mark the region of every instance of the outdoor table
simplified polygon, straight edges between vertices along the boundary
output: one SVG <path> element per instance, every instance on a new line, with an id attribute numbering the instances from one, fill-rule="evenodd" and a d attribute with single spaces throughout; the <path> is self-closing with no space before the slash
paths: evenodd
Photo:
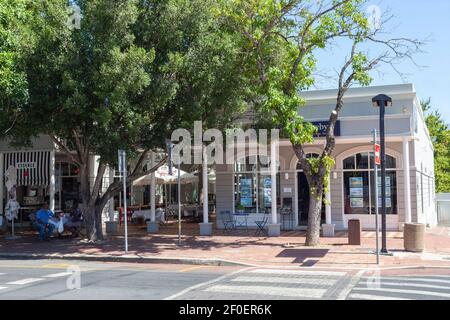
<path id="1" fill-rule="evenodd" d="M 235 218 L 235 225 L 236 229 L 240 228 L 240 227 L 245 229 L 248 233 L 248 218 L 250 215 L 250 213 L 234 213 L 233 215 Z"/>

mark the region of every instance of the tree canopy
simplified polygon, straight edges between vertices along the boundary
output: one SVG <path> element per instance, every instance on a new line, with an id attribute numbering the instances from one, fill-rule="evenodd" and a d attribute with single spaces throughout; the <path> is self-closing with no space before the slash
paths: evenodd
<path id="1" fill-rule="evenodd" d="M 436 191 L 442 193 L 450 193 L 450 128 L 441 115 L 438 110 L 433 110 L 432 106 L 431 99 L 422 102 L 422 108 L 425 113 L 427 126 L 434 146 L 435 169 L 436 185 Z"/>

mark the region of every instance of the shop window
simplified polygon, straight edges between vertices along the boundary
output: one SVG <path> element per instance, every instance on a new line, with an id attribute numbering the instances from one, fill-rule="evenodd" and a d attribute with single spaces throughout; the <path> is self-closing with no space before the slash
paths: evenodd
<path id="1" fill-rule="evenodd" d="M 263 212 L 270 208 L 271 208 L 272 182 L 270 171 L 270 163 L 266 159 L 252 158 L 248 157 L 235 162 L 234 185 L 234 196 L 236 208 L 243 207 L 245 211 L 254 213 L 259 212 Z M 277 173 L 277 204 L 280 204 L 280 175 Z M 279 172 L 280 168 L 278 164 L 278 172 Z"/>
<path id="2" fill-rule="evenodd" d="M 373 153 L 360 153 L 347 158 L 343 161 L 344 175 L 344 208 L 345 214 L 375 214 L 375 205 L 376 201 L 375 196 L 375 182 L 373 166 Z M 395 169 L 396 163 L 396 159 L 391 156 L 387 155 L 386 160 L 387 173 L 386 180 L 386 200 L 387 214 L 397 214 L 397 175 Z M 381 207 L 381 178 L 379 174 L 378 179 L 378 190 L 379 200 L 378 198 L 379 207 Z"/>

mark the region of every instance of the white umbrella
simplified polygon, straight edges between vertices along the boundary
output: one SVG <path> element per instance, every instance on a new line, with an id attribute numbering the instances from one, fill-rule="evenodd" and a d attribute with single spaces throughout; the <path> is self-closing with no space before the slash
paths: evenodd
<path id="1" fill-rule="evenodd" d="M 167 165 L 159 167 L 155 174 L 156 184 L 176 184 L 178 177 L 178 169 L 174 167 L 172 169 L 172 175 L 169 174 L 169 169 Z M 180 170 L 180 182 L 184 184 L 191 183 L 196 181 L 197 177 L 190 173 Z M 133 184 L 135 186 L 142 186 L 151 184 L 151 173 L 150 173 L 134 181 Z"/>

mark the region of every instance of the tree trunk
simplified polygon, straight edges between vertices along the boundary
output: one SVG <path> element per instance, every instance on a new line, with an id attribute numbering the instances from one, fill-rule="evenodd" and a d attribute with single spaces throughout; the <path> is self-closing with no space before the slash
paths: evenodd
<path id="1" fill-rule="evenodd" d="M 323 202 L 323 179 L 320 179 L 320 177 L 312 177 L 310 184 L 310 198 L 308 216 L 308 226 L 305 245 L 311 247 L 319 245 L 320 239 L 321 217 L 322 208 Z"/>

